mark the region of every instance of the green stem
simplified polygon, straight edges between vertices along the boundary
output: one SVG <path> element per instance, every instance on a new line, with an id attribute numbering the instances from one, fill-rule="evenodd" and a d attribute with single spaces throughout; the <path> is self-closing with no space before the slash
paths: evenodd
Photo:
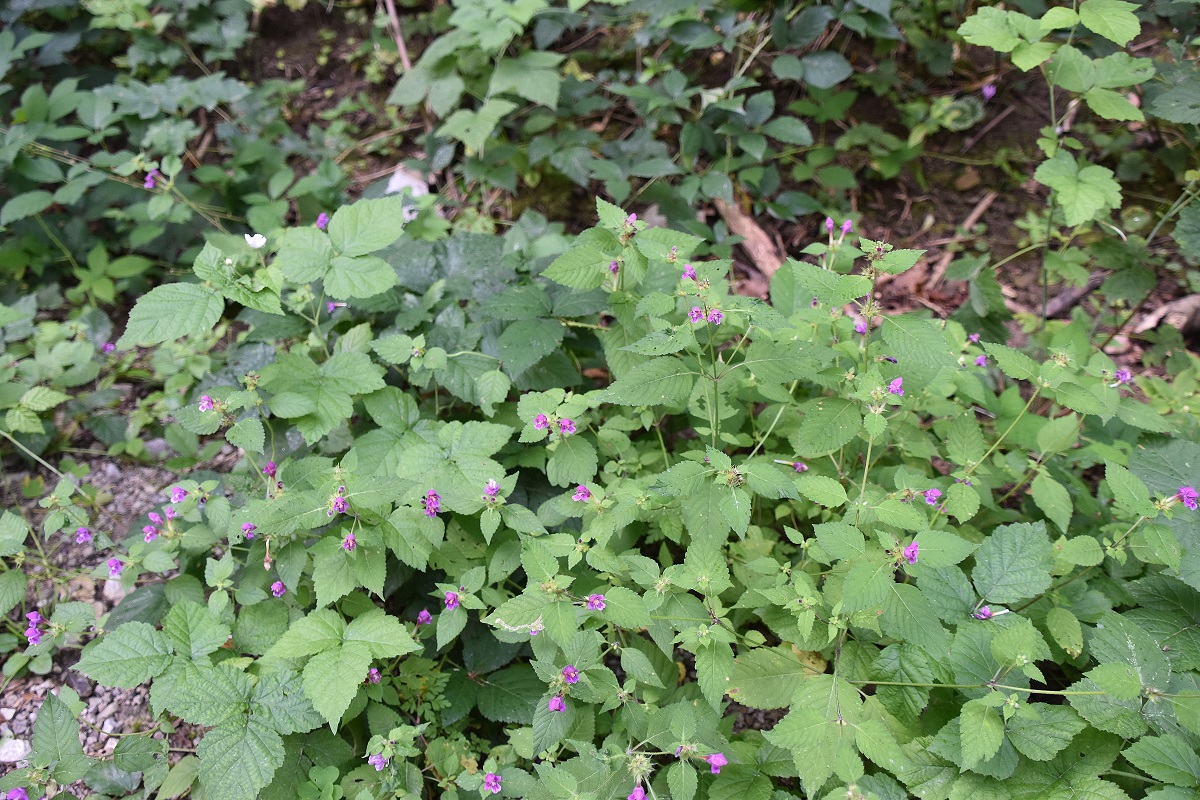
<path id="1" fill-rule="evenodd" d="M 786 410 L 786 406 L 781 404 L 774 418 L 753 449 L 746 459 L 753 458 L 771 434 L 781 418 L 783 412 Z M 789 388 L 789 394 L 792 394 L 798 386 L 799 381 L 798 379 L 793 382 Z"/>
<path id="2" fill-rule="evenodd" d="M 989 457 L 1005 439 L 1028 411 L 1031 406 L 1040 393 L 1041 387 L 1037 387 L 1022 410 L 1004 432 L 991 446 L 980 460 L 965 470 L 967 476 L 970 476 L 977 468 L 985 463 Z"/>

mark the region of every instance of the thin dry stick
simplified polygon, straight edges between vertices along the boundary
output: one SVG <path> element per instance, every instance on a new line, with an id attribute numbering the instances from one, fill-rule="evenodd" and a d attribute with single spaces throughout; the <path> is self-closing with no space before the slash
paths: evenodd
<path id="1" fill-rule="evenodd" d="M 960 155 L 964 154 L 970 150 L 974 145 L 1008 116 L 1015 111 L 1016 106 L 1010 105 L 992 119 L 975 135 L 966 141 L 960 150 Z"/>
<path id="2" fill-rule="evenodd" d="M 971 229 L 975 226 L 997 198 L 999 193 L 995 191 L 988 191 L 976 205 L 962 224 L 963 234 L 955 237 L 954 241 L 961 241 L 967 237 Z M 941 282 L 948 267 L 955 255 L 954 251 L 947 248 L 932 272 L 929 282 L 930 287 L 935 286 Z"/>
<path id="3" fill-rule="evenodd" d="M 402 67 L 406 73 L 411 70 L 412 65 L 406 47 L 400 22 L 394 0 L 383 0 L 386 8 L 393 31 L 393 37 L 398 49 L 398 52 Z"/>

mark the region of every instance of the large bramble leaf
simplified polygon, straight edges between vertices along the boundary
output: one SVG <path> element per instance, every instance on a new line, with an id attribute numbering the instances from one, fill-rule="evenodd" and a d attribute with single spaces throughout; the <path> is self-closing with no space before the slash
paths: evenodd
<path id="1" fill-rule="evenodd" d="M 253 719 L 234 721 L 215 727 L 204 735 L 197 748 L 199 759 L 199 779 L 207 797 L 213 800 L 253 800 L 270 781 L 276 770 L 283 764 L 285 753 L 281 737 L 265 722 Z"/>
<path id="2" fill-rule="evenodd" d="M 47 768 L 54 780 L 63 785 L 72 783 L 83 777 L 92 766 L 93 760 L 85 755 L 80 740 L 80 726 L 66 704 L 55 695 L 48 692 L 38 714 L 33 728 L 31 763 L 36 768 Z"/>
<path id="3" fill-rule="evenodd" d="M 144 622 L 127 622 L 93 643 L 86 650 L 73 668 L 104 685 L 131 689 L 162 674 L 170 664 L 172 659 L 170 644 L 166 636 Z"/>
<path id="4" fill-rule="evenodd" d="M 125 332 L 118 342 L 118 347 L 124 349 L 138 345 L 153 345 L 175 340 L 186 336 L 208 334 L 217 323 L 224 309 L 224 300 L 221 295 L 199 284 L 176 283 L 158 286 L 139 299 L 130 313 Z"/>
<path id="5" fill-rule="evenodd" d="M 1006 525 L 996 528 L 975 553 L 976 564 L 972 572 L 972 580 L 979 594 L 989 602 L 1008 604 L 1032 597 L 1050 587 L 1052 559 L 1051 545 L 1043 522 Z"/>

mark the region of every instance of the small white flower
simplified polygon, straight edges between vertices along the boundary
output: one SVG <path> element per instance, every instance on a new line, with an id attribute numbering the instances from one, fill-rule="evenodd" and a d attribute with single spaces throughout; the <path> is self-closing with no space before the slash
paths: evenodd
<path id="1" fill-rule="evenodd" d="M 266 237 L 261 234 L 245 234 L 245 240 L 249 246 L 254 249 L 261 249 L 266 243 Z"/>

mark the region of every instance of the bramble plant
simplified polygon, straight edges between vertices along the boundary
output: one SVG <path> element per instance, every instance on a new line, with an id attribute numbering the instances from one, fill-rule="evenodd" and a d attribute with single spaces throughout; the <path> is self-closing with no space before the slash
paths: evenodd
<path id="1" fill-rule="evenodd" d="M 1189 757 L 1200 734 L 1200 652 L 1190 633 L 1197 598 L 1194 414 L 1155 412 L 1131 390 L 1140 380 L 1090 347 L 1085 320 L 1047 325 L 1042 362 L 945 321 L 881 314 L 871 299 L 875 277 L 910 269 L 921 253 L 853 237 L 847 224 L 805 250 L 819 263 L 790 260 L 773 278 L 769 304 L 729 293 L 728 262 L 696 256 L 702 242 L 597 200 L 598 225 L 533 256 L 505 256 L 506 287 L 461 301 L 437 268 L 420 296 L 390 264 L 413 255 L 397 197 L 342 206 L 327 223 L 208 243 L 196 258 L 193 280 L 156 287 L 137 302 L 116 352 L 209 334 L 230 301 L 244 306 L 241 350 L 261 326 L 289 330 L 282 346 L 239 375 L 225 369 L 201 380 L 174 414 L 195 435 L 222 435 L 246 457 L 220 480 L 177 480 L 156 512 L 126 535 L 81 529 L 78 514 L 49 515 L 35 533 L 13 512 L 3 515 L 4 547 L 49 580 L 58 573 L 46 550 L 69 537 L 110 553 L 97 572 L 132 591 L 105 620 L 71 602 L 28 618 L 26 658 L 76 644 L 96 625 L 75 669 L 108 686 L 149 685 L 159 730 L 183 721 L 205 728 L 196 753 L 168 769 L 166 741 L 149 732 L 120 739 L 111 768 L 139 773 L 147 790 L 199 783 L 208 798 L 497 794 L 534 797 L 769 796 L 782 782 L 809 795 L 949 797 L 976 790 L 1011 797 L 1119 796 L 1149 780 L 1192 787 Z M 68 698 L 49 697 L 36 723 L 32 764 L 0 779 L 0 789 L 47 789 L 83 778 L 99 766 L 80 749 Z M 731 706 L 787 710 L 769 730 L 735 730 Z M 68 505 L 75 483 L 66 477 L 55 495 Z"/>

